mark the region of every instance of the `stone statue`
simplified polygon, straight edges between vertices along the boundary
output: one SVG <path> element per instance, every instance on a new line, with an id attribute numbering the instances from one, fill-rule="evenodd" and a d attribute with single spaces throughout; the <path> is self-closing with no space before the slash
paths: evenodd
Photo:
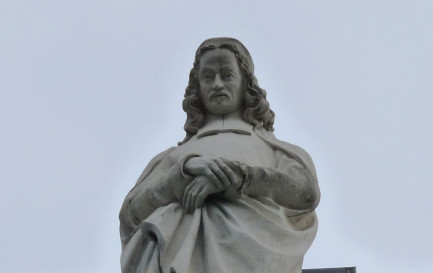
<path id="1" fill-rule="evenodd" d="M 176 147 L 172 147 L 153 158 L 127 196 L 120 211 L 120 229 L 122 244 L 121 267 L 123 273 L 265 273 L 278 272 L 301 273 L 304 255 L 314 239 L 317 229 L 317 218 L 314 210 L 318 204 L 320 196 L 315 169 L 310 156 L 300 147 L 277 140 L 273 133 L 274 114 L 266 99 L 266 92 L 258 85 L 251 56 L 243 44 L 233 38 L 213 38 L 203 42 L 197 50 L 183 101 L 183 108 L 187 115 L 185 126 L 186 138 Z"/>

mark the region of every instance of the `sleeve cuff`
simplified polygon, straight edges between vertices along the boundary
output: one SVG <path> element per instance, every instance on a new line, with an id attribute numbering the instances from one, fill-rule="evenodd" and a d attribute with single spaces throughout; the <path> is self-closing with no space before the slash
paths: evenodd
<path id="1" fill-rule="evenodd" d="M 202 155 L 192 153 L 185 156 L 180 160 L 179 159 L 178 164 L 177 162 L 178 168 L 182 176 L 182 177 L 186 178 L 190 178 L 191 176 L 186 174 L 184 171 L 184 165 L 189 159 L 193 157 L 198 157 Z"/>

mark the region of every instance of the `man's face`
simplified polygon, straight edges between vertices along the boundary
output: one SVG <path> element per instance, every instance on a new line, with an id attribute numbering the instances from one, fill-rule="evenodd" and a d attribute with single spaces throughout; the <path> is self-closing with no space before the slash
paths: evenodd
<path id="1" fill-rule="evenodd" d="M 227 49 L 215 49 L 206 52 L 200 57 L 199 76 L 199 80 L 200 92 L 204 106 L 210 114 L 219 115 L 226 115 L 237 111 L 241 111 L 243 107 L 244 96 L 243 87 L 243 77 L 234 53 Z"/>

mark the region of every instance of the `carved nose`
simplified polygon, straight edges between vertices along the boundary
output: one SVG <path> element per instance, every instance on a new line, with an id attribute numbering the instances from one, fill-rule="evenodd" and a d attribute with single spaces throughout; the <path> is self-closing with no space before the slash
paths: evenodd
<path id="1" fill-rule="evenodd" d="M 217 74 L 215 77 L 215 79 L 212 87 L 214 88 L 212 89 L 218 90 L 223 88 L 224 86 L 220 76 Z"/>

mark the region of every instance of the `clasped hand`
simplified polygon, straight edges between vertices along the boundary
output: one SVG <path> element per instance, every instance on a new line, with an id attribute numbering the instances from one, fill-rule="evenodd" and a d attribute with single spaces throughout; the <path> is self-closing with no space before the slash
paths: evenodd
<path id="1" fill-rule="evenodd" d="M 197 208 L 201 207 L 207 196 L 216 193 L 221 192 L 233 186 L 237 188 L 241 185 L 242 180 L 227 164 L 222 158 L 212 158 L 199 156 L 201 157 L 191 157 L 184 165 L 184 172 L 194 177 L 192 181 L 185 187 L 182 199 L 182 204 L 186 212 L 192 212 Z"/>

